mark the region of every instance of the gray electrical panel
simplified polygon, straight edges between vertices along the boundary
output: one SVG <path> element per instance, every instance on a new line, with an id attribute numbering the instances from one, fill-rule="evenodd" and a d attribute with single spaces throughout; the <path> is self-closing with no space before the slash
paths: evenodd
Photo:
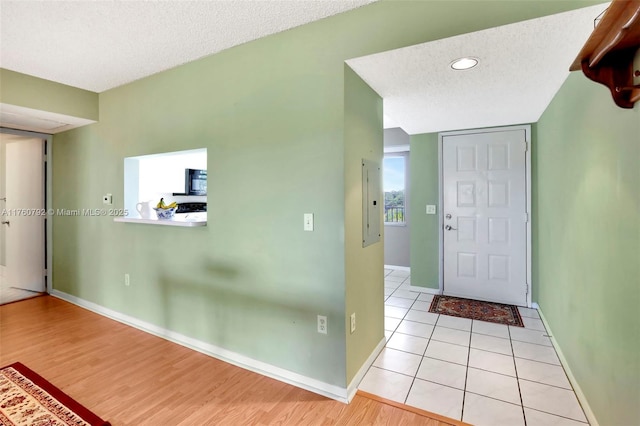
<path id="1" fill-rule="evenodd" d="M 380 241 L 381 233 L 381 202 L 382 197 L 381 178 L 381 168 L 380 164 L 370 160 L 362 159 L 362 195 L 363 209 L 362 213 L 363 233 L 363 248 Z"/>

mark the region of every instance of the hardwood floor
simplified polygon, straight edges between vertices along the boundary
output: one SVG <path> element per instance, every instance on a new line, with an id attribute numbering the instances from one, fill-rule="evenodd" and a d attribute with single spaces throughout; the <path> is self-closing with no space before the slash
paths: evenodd
<path id="1" fill-rule="evenodd" d="M 446 423 L 359 395 L 347 405 L 242 369 L 114 321 L 50 296 L 45 296 L 0 306 L 0 367 L 18 361 L 31 368 L 114 426 L 125 425 L 330 425 L 422 425 L 435 426 L 460 423 Z"/>

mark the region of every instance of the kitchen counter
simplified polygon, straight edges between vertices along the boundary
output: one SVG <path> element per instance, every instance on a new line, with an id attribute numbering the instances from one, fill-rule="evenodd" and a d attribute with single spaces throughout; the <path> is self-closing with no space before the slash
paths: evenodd
<path id="1" fill-rule="evenodd" d="M 114 218 L 114 222 L 146 224 L 153 225 L 169 226 L 190 227 L 199 227 L 207 225 L 207 213 L 182 213 L 180 214 L 175 214 L 173 218 L 164 220 L 154 219 L 144 219 L 136 217 L 120 217 Z"/>

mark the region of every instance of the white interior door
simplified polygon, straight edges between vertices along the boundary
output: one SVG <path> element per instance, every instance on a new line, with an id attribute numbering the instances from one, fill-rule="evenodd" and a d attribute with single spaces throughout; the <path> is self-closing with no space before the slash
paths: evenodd
<path id="1" fill-rule="evenodd" d="M 44 199 L 44 143 L 43 139 L 21 138 L 12 138 L 6 140 L 5 162 L 6 184 L 6 214 L 2 218 L 5 229 L 6 241 L 6 281 L 9 286 L 40 292 L 45 292 L 44 270 L 45 266 L 45 216 L 41 213 L 45 210 Z"/>
<path id="2" fill-rule="evenodd" d="M 526 136 L 524 128 L 512 130 L 451 135 L 444 135 L 442 139 L 443 169 L 443 233 L 443 290 L 446 295 L 527 306 L 527 233 Z"/>

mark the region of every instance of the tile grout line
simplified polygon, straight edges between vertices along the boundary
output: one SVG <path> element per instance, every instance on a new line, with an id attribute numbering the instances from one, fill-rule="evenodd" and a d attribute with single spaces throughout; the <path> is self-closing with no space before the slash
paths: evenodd
<path id="1" fill-rule="evenodd" d="M 393 272 L 392 268 L 389 272 L 384 274 L 383 279 L 383 309 L 386 305 L 386 302 L 389 297 L 391 297 L 391 294 L 396 291 L 399 286 L 393 289 L 393 290 L 389 296 L 384 296 L 384 290 L 386 287 L 386 278 Z M 377 357 L 376 356 L 376 360 L 373 361 L 367 370 L 367 372 L 363 375 L 363 379 L 368 375 L 372 368 L 378 368 L 380 367 L 375 367 L 374 364 L 377 359 Z M 386 348 L 386 343 L 387 345 L 388 341 L 385 341 L 385 345 L 382 349 Z M 383 317 L 387 317 L 384 314 L 384 309 L 383 311 Z M 392 330 L 392 336 L 394 332 L 395 334 L 395 328 L 393 332 Z M 387 331 L 386 329 L 382 331 Z M 383 271 L 384 273 L 384 268 Z"/>
<path id="2" fill-rule="evenodd" d="M 553 413 L 539 409 L 529 407 L 525 407 L 530 410 L 535 411 L 546 414 L 550 416 L 552 416 L 556 417 L 573 421 L 582 425 L 588 426 L 590 425 L 587 421 L 587 423 L 581 421 L 574 418 L 568 417 L 564 415 L 561 415 Z"/>
<path id="3" fill-rule="evenodd" d="M 415 373 L 414 376 L 404 375 L 408 377 L 412 377 L 412 381 L 410 385 L 406 396 L 404 399 L 404 404 L 406 404 L 412 389 L 417 379 L 417 375 L 420 368 L 425 357 L 426 351 L 428 347 L 431 342 L 431 338 L 433 335 L 439 316 L 439 314 L 437 319 L 436 317 L 436 324 L 427 324 L 432 326 L 431 334 L 427 337 L 427 345 L 423 351 L 422 355 L 415 354 L 411 352 L 399 350 L 400 351 L 414 355 L 421 356 L 421 358 Z M 418 295 L 413 301 L 400 321 L 397 325 L 392 332 L 391 337 L 397 333 L 397 329 L 403 321 L 410 321 L 406 317 L 421 295 Z M 386 300 L 394 294 L 400 287 L 410 276 L 404 279 L 400 284 L 385 300 L 385 308 L 386 306 Z M 387 341 L 384 348 L 387 349 L 397 350 L 399 349 L 389 348 L 387 347 L 388 341 Z M 414 337 L 422 337 L 420 336 L 415 336 L 399 332 L 401 334 L 406 335 Z M 412 321 L 417 323 L 424 324 L 424 323 L 417 321 Z M 370 368 L 373 368 L 373 363 L 372 365 Z M 411 300 L 410 298 L 406 300 Z M 393 306 L 392 304 L 388 306 Z M 380 368 L 379 366 L 375 368 Z M 402 374 L 401 372 L 397 374 Z"/>
<path id="4" fill-rule="evenodd" d="M 446 328 L 448 330 L 452 330 L 466 332 L 466 330 L 455 329 L 435 324 L 419 322 L 406 319 L 406 313 L 404 318 L 389 317 L 387 318 L 399 319 L 401 323 L 405 321 L 432 326 L 433 328 L 431 336 L 428 340 L 433 340 L 438 342 L 457 346 L 497 355 L 508 356 L 508 357 L 522 359 L 528 361 L 562 368 L 560 364 L 555 364 L 530 358 L 525 358 L 521 356 L 515 356 L 513 353 L 513 348 L 511 344 L 511 354 L 507 354 L 482 348 L 474 347 L 437 339 L 437 338 L 432 337 L 436 327 Z M 556 385 L 529 379 L 523 379 L 525 381 L 547 385 L 561 389 L 569 389 Z M 399 331 L 396 329 L 391 332 L 413 337 L 424 338 L 426 337 L 418 335 L 405 332 Z M 498 372 L 491 370 L 487 370 L 483 368 L 473 367 L 469 367 L 509 377 L 515 377 L 508 374 Z M 423 356 L 442 361 L 458 365 L 464 365 L 453 361 L 430 357 L 425 354 Z M 420 355 L 413 352 L 395 348 L 388 348 L 395 350 L 416 355 Z M 516 341 L 516 342 L 533 344 L 538 346 L 551 348 L 550 346 L 537 344 L 529 342 Z M 486 336 L 499 338 L 503 340 L 510 340 L 510 339 L 491 335 L 487 335 L 480 333 L 475 333 Z M 474 332 L 469 332 L 471 338 Z"/>
<path id="5" fill-rule="evenodd" d="M 461 420 L 464 416 L 464 409 L 467 392 L 513 405 L 517 406 L 519 404 L 468 391 L 467 388 L 468 376 L 470 365 L 470 359 L 471 341 L 474 331 L 475 320 L 472 320 L 468 345 L 463 345 L 456 343 L 434 339 L 433 337 L 437 327 L 441 327 L 448 330 L 454 330 L 462 332 L 466 332 L 467 330 L 438 325 L 440 314 L 433 324 L 407 319 L 407 315 L 412 311 L 422 311 L 414 307 L 419 298 L 406 298 L 399 296 L 395 296 L 413 301 L 409 307 L 396 307 L 407 311 L 401 318 L 394 318 L 399 320 L 398 325 L 392 330 L 391 335 L 399 334 L 419 338 L 427 338 L 427 345 L 421 355 L 416 353 L 394 348 L 387 348 L 409 354 L 421 356 L 416 372 L 413 376 L 408 374 L 394 372 L 407 377 L 412 377 L 412 381 L 404 401 L 406 403 L 415 383 L 419 379 L 417 375 L 425 358 L 429 358 L 456 365 L 462 365 L 448 360 L 444 360 L 427 356 L 426 353 L 433 340 L 442 343 L 451 344 L 462 347 L 466 347 L 468 352 L 467 357 L 465 373 L 465 380 L 461 410 Z M 556 366 L 555 364 L 547 363 L 533 359 L 518 357 L 515 356 L 513 346 L 513 337 L 510 332 L 511 328 L 507 327 L 508 338 L 481 333 L 476 334 L 508 340 L 511 354 L 509 355 L 499 352 L 477 348 L 472 348 L 479 351 L 506 356 L 511 356 L 514 367 L 516 382 L 517 380 L 521 408 L 524 422 L 526 426 L 526 419 L 524 411 L 524 407 L 516 362 L 516 358 L 521 358 L 529 361 L 543 364 Z M 399 326 L 405 321 L 428 325 L 432 327 L 429 337 L 397 331 Z M 420 380 L 453 389 L 459 390 L 459 388 L 432 381 L 427 379 L 420 379 Z M 509 375 L 481 368 L 478 369 L 508 377 L 514 377 Z M 405 280 L 392 291 L 390 295 L 385 298 L 385 301 L 404 284 Z M 523 341 L 518 342 L 526 343 L 538 346 L 548 347 L 549 346 L 538 343 Z M 544 334 L 546 330 L 531 329 L 524 327 L 523 330 L 539 332 Z M 548 384 L 532 380 L 523 379 L 523 380 L 544 385 Z M 556 415 L 552 413 L 547 414 L 562 418 L 570 419 L 570 418 Z M 568 389 L 553 385 L 547 385 L 557 388 L 566 390 Z M 537 410 L 533 410 L 545 413 L 545 411 Z M 393 370 L 387 370 L 393 372 Z"/>
<path id="6" fill-rule="evenodd" d="M 412 380 L 411 385 L 410 385 L 406 396 L 404 400 L 404 404 L 407 404 L 408 399 L 412 389 L 417 377 L 418 372 L 421 366 L 424 359 L 424 355 L 431 341 L 431 336 L 433 335 L 433 331 L 435 328 L 435 324 L 428 339 L 427 345 L 426 345 L 415 373 Z M 407 312 L 408 315 L 408 313 L 417 300 L 417 298 L 416 298 Z M 401 321 L 404 321 L 404 317 L 403 320 Z M 406 318 L 406 313 L 405 316 Z M 413 336 L 416 337 L 418 336 Z"/>
<path id="7" fill-rule="evenodd" d="M 467 393 L 483 397 L 484 398 L 489 399 L 507 404 L 513 405 L 517 407 L 519 406 L 522 407 L 521 404 L 516 403 L 502 399 L 497 398 L 497 397 L 486 395 L 476 392 L 469 391 L 465 391 L 465 393 Z"/>
<path id="8" fill-rule="evenodd" d="M 575 392 L 572 388 L 568 388 L 560 386 L 534 380 L 522 378 L 517 377 L 519 381 L 520 380 L 528 382 L 542 385 L 547 386 L 558 389 L 563 390 L 571 391 L 575 393 Z M 558 366 L 556 367 L 560 367 L 562 366 Z"/>
<path id="9" fill-rule="evenodd" d="M 511 338 L 511 328 L 507 327 L 509 335 L 509 340 L 512 353 L 512 356 L 515 374 L 516 374 L 516 383 L 517 383 L 521 409 L 523 417 L 524 426 L 527 426 L 527 420 L 523 401 L 522 394 L 519 377 L 518 375 L 518 371 L 515 354 L 513 347 L 513 341 Z"/>
<path id="10" fill-rule="evenodd" d="M 477 370 L 494 374 L 506 377 L 513 378 L 524 381 L 551 387 L 561 390 L 569 391 L 573 391 L 573 389 L 551 384 L 535 380 L 520 378 L 516 376 L 511 375 L 484 368 L 477 367 L 468 365 L 467 369 L 472 368 L 475 370 Z M 418 356 L 458 366 L 465 366 L 465 364 L 462 364 L 443 359 L 437 358 L 430 356 L 417 354 L 417 353 L 395 348 L 390 348 L 384 347 L 387 349 L 400 352 L 407 354 Z M 399 372 L 391 369 L 378 366 L 374 366 L 372 363 L 372 367 L 399 374 L 409 377 L 414 377 L 414 375 Z M 462 390 L 459 388 L 427 379 L 420 378 L 420 380 L 428 381 L 437 384 L 455 389 Z M 469 391 L 469 392 L 490 398 L 501 400 L 499 399 L 484 395 Z M 425 338 L 421 336 L 417 336 L 409 335 L 405 333 L 397 332 L 397 333 L 406 335 L 414 337 L 418 337 Z M 498 355 L 509 356 L 507 355 L 491 352 Z M 500 400 L 508 403 L 515 404 L 508 401 Z M 469 348 L 473 349 L 480 350 L 475 348 Z M 441 341 L 435 340 L 437 342 Z M 421 366 L 422 360 L 420 364 Z"/>
<path id="11" fill-rule="evenodd" d="M 411 377 L 415 377 L 411 374 L 404 373 L 388 369 L 388 368 L 381 367 L 373 365 L 369 368 L 374 368 L 397 374 L 408 377 L 413 378 Z"/>
<path id="12" fill-rule="evenodd" d="M 590 425 L 589 419 L 586 412 L 581 400 L 578 397 L 574 385 L 569 378 L 565 369 L 565 365 L 563 365 L 559 355 L 556 346 L 552 343 L 552 348 L 559 362 L 559 365 L 562 369 L 566 379 L 569 381 L 569 385 L 571 386 L 571 390 L 579 406 L 584 418 L 586 419 L 588 425 Z M 545 328 L 545 332 L 548 336 L 551 341 L 552 336 L 546 328 L 546 326 L 543 321 L 543 327 Z M 542 318 L 539 319 L 542 321 Z M 576 421 L 578 420 L 572 419 Z"/>
<path id="13" fill-rule="evenodd" d="M 511 333 L 511 327 L 507 327 L 508 331 L 508 337 L 504 337 L 481 333 L 475 333 L 504 340 L 509 340 L 509 345 L 511 353 L 510 355 L 504 353 L 478 348 L 472 348 L 470 342 L 474 332 L 474 326 L 477 325 L 475 320 L 472 320 L 468 346 L 436 339 L 433 338 L 437 326 L 444 329 L 464 332 L 468 331 L 441 325 L 438 325 L 440 317 L 439 315 L 434 324 L 427 323 L 407 319 L 407 315 L 412 311 L 421 311 L 418 309 L 414 309 L 415 304 L 419 301 L 419 294 L 417 298 L 406 299 L 413 301 L 409 307 L 397 307 L 403 309 L 407 309 L 406 313 L 399 320 L 398 326 L 393 329 L 392 335 L 397 333 L 418 338 L 425 336 L 411 334 L 403 332 L 397 331 L 400 324 L 405 321 L 428 325 L 432 328 L 426 347 L 422 355 L 415 374 L 413 375 L 395 372 L 406 377 L 413 377 L 405 400 L 405 404 L 414 385 L 418 379 L 417 375 L 421 366 L 424 361 L 424 357 L 456 365 L 463 365 L 451 361 L 427 356 L 426 352 L 434 339 L 437 342 L 456 345 L 456 346 L 467 347 L 468 353 L 465 374 L 465 382 L 463 392 L 463 397 L 461 411 L 461 420 L 464 415 L 464 409 L 467 392 L 505 403 L 517 406 L 518 404 L 474 392 L 467 391 L 468 376 L 470 365 L 470 350 L 475 349 L 482 352 L 491 353 L 505 356 L 511 356 L 516 377 L 482 368 L 477 369 L 489 372 L 503 376 L 515 378 L 518 385 L 518 389 L 522 413 L 525 426 L 527 423 L 522 396 L 522 391 L 520 385 L 520 380 L 535 383 L 563 390 L 570 390 L 574 392 L 573 388 L 569 389 L 563 387 L 534 380 L 522 379 L 519 377 L 516 359 L 522 359 L 530 362 L 557 367 L 561 367 L 564 373 L 564 368 L 561 364 L 559 365 L 537 360 L 539 359 L 524 358 L 520 356 L 515 356 L 514 349 L 514 342 L 519 343 L 534 345 L 538 347 L 552 347 L 555 353 L 555 347 L 523 340 L 515 340 Z M 583 424 L 588 424 L 572 418 L 551 413 L 537 409 L 532 409 L 533 411 L 544 413 L 554 417 L 568 419 Z M 458 388 L 426 379 L 420 379 L 420 380 L 453 389 L 460 390 Z M 525 326 L 523 330 L 539 333 L 544 335 L 548 331 L 529 328 Z M 420 356 L 420 354 L 399 349 L 388 348 L 409 354 Z M 407 279 L 404 280 L 390 295 L 385 298 L 393 297 L 393 293 L 401 287 Z M 526 316 L 530 319 L 540 320 L 540 318 Z M 393 372 L 392 369 L 387 371 Z"/>
<path id="14" fill-rule="evenodd" d="M 389 371 L 395 373 L 404 375 L 408 377 L 412 377 L 409 375 L 404 374 L 396 371 L 390 370 L 375 366 L 375 362 L 380 355 L 378 355 L 374 361 L 369 367 L 363 378 L 370 372 L 372 368 L 377 368 L 382 370 Z M 407 312 L 408 313 L 410 309 L 410 307 L 405 314 L 398 324 L 391 332 L 390 338 L 387 340 L 386 340 L 383 350 L 388 348 L 388 349 L 391 349 L 396 350 L 398 349 L 389 348 L 387 346 L 388 343 L 396 332 L 396 331 L 398 327 L 402 322 L 406 316 Z M 392 292 L 390 295 L 385 297 L 383 303 L 384 306 L 382 307 L 386 309 L 386 302 L 388 298 L 392 296 L 392 295 L 400 286 L 405 280 L 406 282 L 406 277 Z M 393 270 L 390 271 L 389 274 L 385 275 L 385 277 L 390 274 Z M 411 352 L 402 351 L 402 352 L 409 353 Z M 384 331 L 390 331 L 385 329 Z M 386 315 L 385 316 L 383 311 L 384 318 Z M 412 305 L 410 306 L 413 306 L 413 302 Z M 396 319 L 398 318 L 393 318 Z M 406 397 L 405 400 L 406 402 Z"/>
<path id="15" fill-rule="evenodd" d="M 431 337 L 426 339 L 430 341 L 435 341 L 441 343 L 449 344 L 491 354 L 504 356 L 512 358 L 515 364 L 515 359 L 522 359 L 526 361 L 542 364 L 549 366 L 562 368 L 562 366 L 532 359 L 515 356 L 493 351 L 443 341 L 433 337 L 433 334 L 437 325 L 425 323 L 418 323 L 433 326 Z M 516 377 L 520 380 L 552 387 L 564 390 L 571 390 L 573 389 L 532 379 L 520 378 L 516 376 L 484 368 L 472 366 L 467 367 L 507 377 Z M 466 364 L 461 364 L 456 362 L 426 355 L 426 351 L 423 357 L 424 357 L 456 365 L 464 366 Z M 393 334 L 401 334 L 407 336 L 421 338 L 425 338 L 425 337 L 395 330 Z M 418 356 L 422 356 L 420 354 L 401 349 L 393 348 L 387 348 L 389 349 L 401 352 Z M 404 321 L 411 321 L 409 320 L 401 320 Z"/>
<path id="16" fill-rule="evenodd" d="M 471 320 L 471 323 L 469 337 L 469 342 L 467 359 L 467 363 L 465 371 L 465 380 L 463 392 L 463 397 L 461 411 L 461 416 L 460 420 L 462 421 L 464 414 L 464 407 L 466 398 L 467 388 L 468 375 L 470 366 L 469 365 L 471 349 L 471 340 L 473 332 L 474 320 Z"/>

